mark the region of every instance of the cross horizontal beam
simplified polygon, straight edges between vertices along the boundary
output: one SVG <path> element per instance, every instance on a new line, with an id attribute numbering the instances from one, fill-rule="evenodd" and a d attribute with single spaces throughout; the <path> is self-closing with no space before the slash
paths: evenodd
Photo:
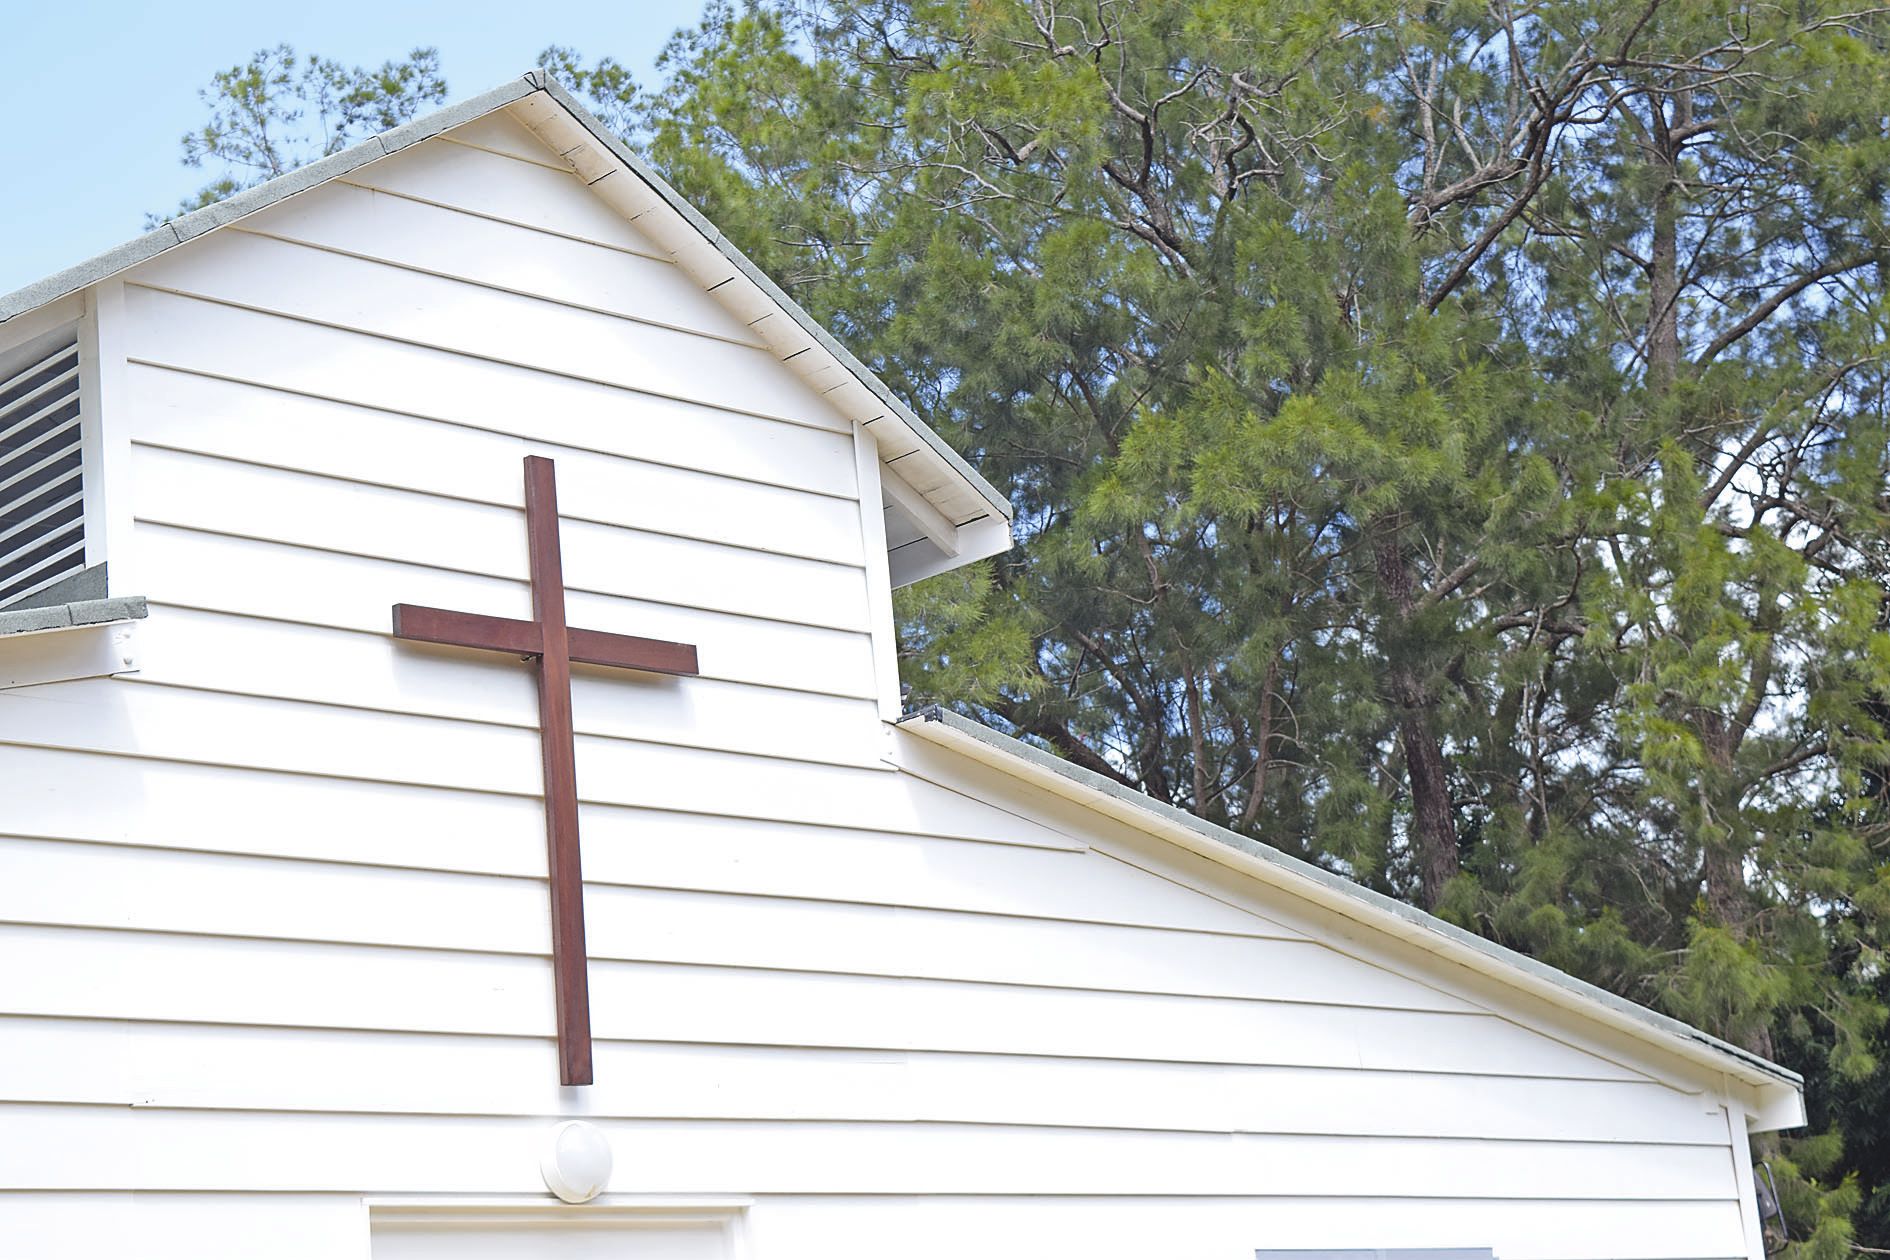
<path id="1" fill-rule="evenodd" d="M 453 646 L 510 652 L 526 658 L 543 655 L 542 632 L 538 622 L 404 604 L 393 607 L 393 631 L 396 638 Z M 575 663 L 626 668 L 645 672 L 690 676 L 699 673 L 697 649 L 694 645 L 571 627 L 568 632 L 569 659 Z"/>

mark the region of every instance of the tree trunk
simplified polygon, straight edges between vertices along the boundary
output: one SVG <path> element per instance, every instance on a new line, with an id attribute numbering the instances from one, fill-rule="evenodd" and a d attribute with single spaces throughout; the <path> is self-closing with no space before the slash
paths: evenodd
<path id="1" fill-rule="evenodd" d="M 1440 745 L 1430 722 L 1430 707 L 1416 706 L 1407 709 L 1399 731 L 1412 795 L 1412 834 L 1416 842 L 1421 896 L 1425 909 L 1436 909 L 1446 885 L 1460 870 L 1458 842 L 1446 768 Z"/>
<path id="2" fill-rule="evenodd" d="M 1256 759 L 1249 798 L 1239 820 L 1240 829 L 1244 829 L 1252 824 L 1264 802 L 1274 739 L 1274 694 L 1280 684 L 1279 661 L 1277 655 L 1269 663 L 1265 672 L 1259 707 Z"/>
<path id="3" fill-rule="evenodd" d="M 1746 895 L 1748 891 L 1744 869 L 1744 854 L 1733 820 L 1740 805 L 1737 799 L 1721 799 L 1733 795 L 1733 773 L 1737 736 L 1720 712 L 1709 710 L 1701 712 L 1697 719 L 1709 768 L 1700 792 L 1703 819 L 1702 852 L 1703 899 L 1716 921 L 1740 941 L 1746 939 Z"/>
<path id="4" fill-rule="evenodd" d="M 1388 697 L 1400 712 L 1398 728 L 1412 800 L 1411 837 L 1420 883 L 1420 898 L 1424 909 L 1435 909 L 1449 880 L 1460 871 L 1458 844 L 1446 765 L 1433 718 L 1438 700 L 1410 661 L 1409 631 L 1416 609 L 1408 563 L 1393 528 L 1387 528 L 1376 541 L 1374 552 L 1379 577 L 1398 623 L 1393 633 L 1380 637 L 1392 662 L 1386 678 Z"/>
<path id="5" fill-rule="evenodd" d="M 1184 673 L 1192 776 L 1192 791 L 1191 812 L 1206 819 L 1208 789 L 1205 761 L 1205 728 L 1200 682 L 1192 663 L 1186 666 Z"/>

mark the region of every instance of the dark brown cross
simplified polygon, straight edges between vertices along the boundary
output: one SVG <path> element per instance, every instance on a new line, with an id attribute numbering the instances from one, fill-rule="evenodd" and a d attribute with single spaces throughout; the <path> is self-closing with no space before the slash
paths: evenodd
<path id="1" fill-rule="evenodd" d="M 554 976 L 561 1081 L 566 1085 L 590 1085 L 593 1076 L 570 677 L 572 662 L 675 675 L 698 673 L 697 650 L 691 645 L 567 627 L 554 468 L 552 460 L 530 455 L 523 463 L 533 620 L 527 621 L 403 604 L 393 606 L 393 634 L 400 639 L 513 653 L 536 661 L 549 870 Z"/>

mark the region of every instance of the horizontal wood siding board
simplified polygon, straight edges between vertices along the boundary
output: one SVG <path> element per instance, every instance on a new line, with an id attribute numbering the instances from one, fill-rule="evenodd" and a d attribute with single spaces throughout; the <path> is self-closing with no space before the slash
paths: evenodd
<path id="1" fill-rule="evenodd" d="M 658 256 L 664 252 L 613 209 L 588 192 L 576 175 L 463 146 L 436 144 L 418 146 L 348 174 L 345 181 L 367 188 L 380 189 L 536 230 L 554 232 L 577 239 Z"/>
<path id="2" fill-rule="evenodd" d="M 1226 947 L 1238 956 L 1248 941 L 1275 941 L 1323 951 L 1327 948 L 1257 916 L 1213 916 L 1214 904 L 1140 899 L 1090 854 L 924 837 L 875 836 L 869 851 L 856 833 L 769 823 L 765 836 L 749 821 L 617 809 L 602 815 L 601 840 L 585 873 L 590 896 L 617 905 L 621 896 L 684 904 L 727 903 L 722 907 L 775 903 L 880 915 L 879 932 L 896 916 L 940 917 L 953 932 L 1044 933 L 1064 927 L 1124 930 L 1115 941 L 1176 938 L 1182 950 Z M 242 837 L 120 823 L 117 836 L 59 835 L 29 810 L 12 832 L 0 833 L 0 851 L 24 868 L 82 870 L 105 882 L 129 864 L 182 875 L 196 862 L 230 863 L 274 881 L 352 882 L 370 907 L 390 895 L 368 881 L 398 889 L 409 876 L 440 876 L 440 888 L 500 886 L 494 895 L 516 900 L 520 884 L 543 884 L 543 863 L 526 854 L 478 853 L 456 865 L 427 865 L 454 858 L 452 851 L 401 851 L 397 837 L 372 837 L 377 848 L 280 842 L 275 837 L 236 848 Z M 305 939 L 434 944 L 444 947 L 544 953 L 542 935 L 530 924 L 449 928 L 454 938 L 421 936 L 419 928 L 390 922 L 362 937 L 372 919 L 338 915 L 336 907 L 302 907 L 289 919 L 268 921 L 283 936 L 292 923 L 326 923 L 326 931 L 302 934 Z M 38 898 L 19 892 L 8 899 L 14 921 L 66 926 L 82 922 L 57 907 L 88 905 L 86 924 L 131 927 L 141 914 L 155 926 L 182 913 L 173 907 L 136 904 L 122 881 Z M 1072 896 L 997 896 L 968 876 L 975 863 L 992 873 L 1053 878 L 1072 890 Z M 270 936 L 213 916 L 178 929 Z M 998 965 L 1048 975 L 1072 962 L 1008 959 Z M 667 850 L 692 842 L 712 851 L 700 860 L 667 861 Z M 1424 993 L 1422 1009 L 1472 1011 L 1481 1007 Z M 1260 994 L 1268 981 L 1247 977 L 1218 992 Z M 27 763 L 62 777 L 65 769 L 42 753 L 26 752 Z M 790 861 L 818 868 L 811 878 L 784 881 Z M 1101 971 L 1098 987 L 1118 987 L 1131 971 Z M 842 864 L 874 861 L 881 867 L 854 879 Z M 785 850 L 770 870 L 749 869 L 764 864 L 763 845 Z M 942 867 L 936 888 L 913 876 L 922 868 Z M 866 969 L 883 974 L 908 974 L 871 958 Z M 642 925 L 621 925 L 611 939 L 633 939 Z M 428 905 L 421 917 L 435 923 L 448 908 Z M 910 923 L 886 934 L 895 939 L 920 929 Z M 758 961 L 770 964 L 785 956 L 768 949 Z M 1154 953 L 1166 959 L 1174 950 L 1159 944 Z M 663 907 L 654 916 L 662 922 L 675 912 Z"/>
<path id="3" fill-rule="evenodd" d="M 851 448 L 849 435 L 535 371 L 411 347 L 364 335 L 150 290 L 127 290 L 127 307 L 134 314 L 131 364 L 180 372 L 514 437 L 846 498 L 857 496 L 852 460 L 839 461 Z"/>
<path id="4" fill-rule="evenodd" d="M 1441 1138 L 1356 1140 L 1326 1136 L 1188 1134 L 901 1123 L 604 1121 L 616 1154 L 616 1182 L 645 1193 L 876 1191 L 882 1193 L 1070 1193 L 1451 1198 L 1473 1186 L 1478 1198 L 1715 1201 L 1730 1199 L 1722 1152 L 1707 1148 L 1534 1142 L 1523 1160 L 1506 1144 Z M 540 1193 L 534 1161 L 519 1158 L 542 1133 L 543 1121 L 503 1117 L 401 1117 L 259 1113 L 14 1104 L 0 1112 L 13 1140 L 0 1147 L 0 1179 L 24 1187 L 310 1191 Z"/>
<path id="5" fill-rule="evenodd" d="M 557 463 L 561 513 L 567 518 L 854 566 L 864 562 L 853 497 L 839 497 L 565 447 L 150 367 L 134 366 L 129 370 L 126 415 L 135 443 L 146 446 L 491 505 L 522 508 L 519 460 L 524 455 L 543 455 Z"/>
<path id="6" fill-rule="evenodd" d="M 1175 884 L 1148 878 L 1045 829 L 1006 828 L 1002 840 L 850 829 L 592 804 L 583 810 L 587 877 L 592 883 L 830 900 L 1243 935 L 1290 936 L 1276 923 Z M 17 835 L 203 852 L 316 859 L 395 869 L 537 877 L 545 868 L 535 800 L 59 750 L 14 747 L 6 755 L 27 788 L 10 799 L 6 827 Z M 81 816 L 64 807 L 75 793 L 90 791 L 99 803 Z M 223 808 L 204 811 L 200 802 L 215 797 Z M 251 820 L 267 816 L 272 825 L 256 828 Z"/>
<path id="7" fill-rule="evenodd" d="M 1469 1012 L 1478 1009 L 1301 938 L 1266 938 L 782 897 L 589 884 L 585 894 L 594 957 L 1149 993 Z M 0 922 L 544 955 L 550 951 L 542 878 L 393 871 L 359 865 L 0 838 Z"/>
<path id="8" fill-rule="evenodd" d="M 601 1040 L 656 1040 L 727 1044 L 958 1051 L 1064 1057 L 1444 1071 L 1604 1080 L 1644 1079 L 1489 1015 L 1058 989 L 1042 987 L 592 959 L 590 973 L 595 1035 Z M 241 950 L 225 939 L 123 930 L 0 926 L 0 950 L 64 950 L 64 965 L 56 971 L 17 969 L 0 977 L 0 1014 L 546 1037 L 552 1032 L 551 973 L 545 958 L 438 950 L 249 939 Z M 74 972 L 92 978 L 84 987 L 64 982 Z"/>
<path id="9" fill-rule="evenodd" d="M 517 659 L 493 652 L 406 643 L 387 637 L 159 606 L 159 615 L 140 628 L 141 671 L 126 682 L 327 704 L 352 709 L 479 722 L 534 731 L 538 728 L 534 671 Z M 883 750 L 876 707 L 870 700 L 823 695 L 709 677 L 669 677 L 578 665 L 572 681 L 574 728 L 581 734 L 865 767 L 878 767 Z"/>
<path id="10" fill-rule="evenodd" d="M 571 164 L 541 141 L 502 108 L 452 129 L 439 136 L 441 140 L 464 144 L 543 165 L 560 172 L 571 172 Z"/>
<path id="11" fill-rule="evenodd" d="M 0 1016 L 0 1101 L 114 1104 L 217 1110 L 323 1111 L 398 1114 L 553 1116 L 566 1112 L 604 1118 L 904 1121 L 1165 1131 L 1569 1141 L 1725 1147 L 1723 1114 L 1692 1097 L 1650 1083 L 1323 1068 L 1160 1063 L 1046 1057 L 612 1041 L 599 1044 L 597 1083 L 575 1102 L 547 1077 L 549 1043 L 540 1039 Z"/>
<path id="12" fill-rule="evenodd" d="M 765 349 L 759 338 L 668 259 L 582 242 L 444 208 L 413 199 L 336 182 L 282 204 L 245 221 L 238 230 L 624 318 Z"/>
<path id="13" fill-rule="evenodd" d="M 140 521 L 523 582 L 527 575 L 523 511 L 144 447 L 133 447 L 133 516 Z M 730 612 L 798 624 L 862 631 L 870 628 L 863 568 L 797 559 L 585 521 L 565 520 L 562 529 L 566 582 L 571 589 Z M 421 588 L 401 602 L 448 606 Z"/>
<path id="14" fill-rule="evenodd" d="M 329 778 L 452 789 L 536 800 L 542 791 L 537 732 L 443 719 L 423 718 L 102 680 L 0 692 L 0 744 L 105 752 L 200 764 L 320 775 Z M 855 768 L 581 735 L 578 739 L 578 789 L 581 801 L 925 834 L 965 834 L 1002 841 L 1009 835 L 1053 836 L 1046 828 L 963 796 L 881 769 Z"/>
<path id="15" fill-rule="evenodd" d="M 295 319 L 487 362 L 516 365 L 573 379 L 586 380 L 830 430 L 842 422 L 836 412 L 766 350 L 575 308 L 562 304 L 246 233 L 229 231 L 146 263 L 129 274 L 127 284 Z"/>
<path id="16" fill-rule="evenodd" d="M 391 634 L 391 608 L 424 588 L 434 604 L 501 617 L 530 617 L 529 593 L 524 581 L 480 576 L 147 523 L 135 531 L 140 550 L 140 582 L 154 606 L 234 615 L 377 636 Z M 852 698 L 874 698 L 870 641 L 865 632 L 812 626 L 592 592 L 566 591 L 571 622 L 588 628 L 697 644 L 704 677 Z"/>
<path id="17" fill-rule="evenodd" d="M 14 746 L 5 754 L 29 787 L 9 801 L 8 830 L 25 838 L 68 839 L 199 851 L 334 860 L 393 869 L 535 877 L 544 870 L 542 844 L 533 852 L 531 822 L 543 820 L 535 798 L 340 779 L 88 752 Z M 1263 923 L 1215 903 L 1136 889 L 1105 861 L 1063 862 L 1084 852 L 1056 833 L 1022 827 L 987 836 L 952 835 L 942 826 L 906 833 L 733 816 L 702 810 L 675 811 L 588 804 L 581 807 L 592 882 L 837 899 L 1027 916 L 1037 906 L 1039 916 L 1142 926 L 1191 926 L 1233 935 L 1252 933 Z M 993 874 L 1054 878 L 1065 892 L 1028 901 L 1022 893 L 979 885 Z M 121 793 L 77 820 L 62 802 L 80 787 Z M 213 784 L 226 809 L 206 812 L 200 805 Z M 254 827 L 255 817 L 271 817 L 269 828 Z M 925 886 L 936 868 L 937 887 Z"/>

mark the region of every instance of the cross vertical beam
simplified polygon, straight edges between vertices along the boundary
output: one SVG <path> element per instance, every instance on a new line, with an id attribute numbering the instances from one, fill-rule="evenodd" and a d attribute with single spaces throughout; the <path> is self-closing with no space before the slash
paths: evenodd
<path id="1" fill-rule="evenodd" d="M 561 1083 L 585 1086 L 593 1081 L 591 1033 L 571 691 L 570 656 L 553 461 L 532 455 L 524 460 L 525 499 L 533 612 L 542 639 L 537 671 L 550 891 L 554 981 Z"/>

